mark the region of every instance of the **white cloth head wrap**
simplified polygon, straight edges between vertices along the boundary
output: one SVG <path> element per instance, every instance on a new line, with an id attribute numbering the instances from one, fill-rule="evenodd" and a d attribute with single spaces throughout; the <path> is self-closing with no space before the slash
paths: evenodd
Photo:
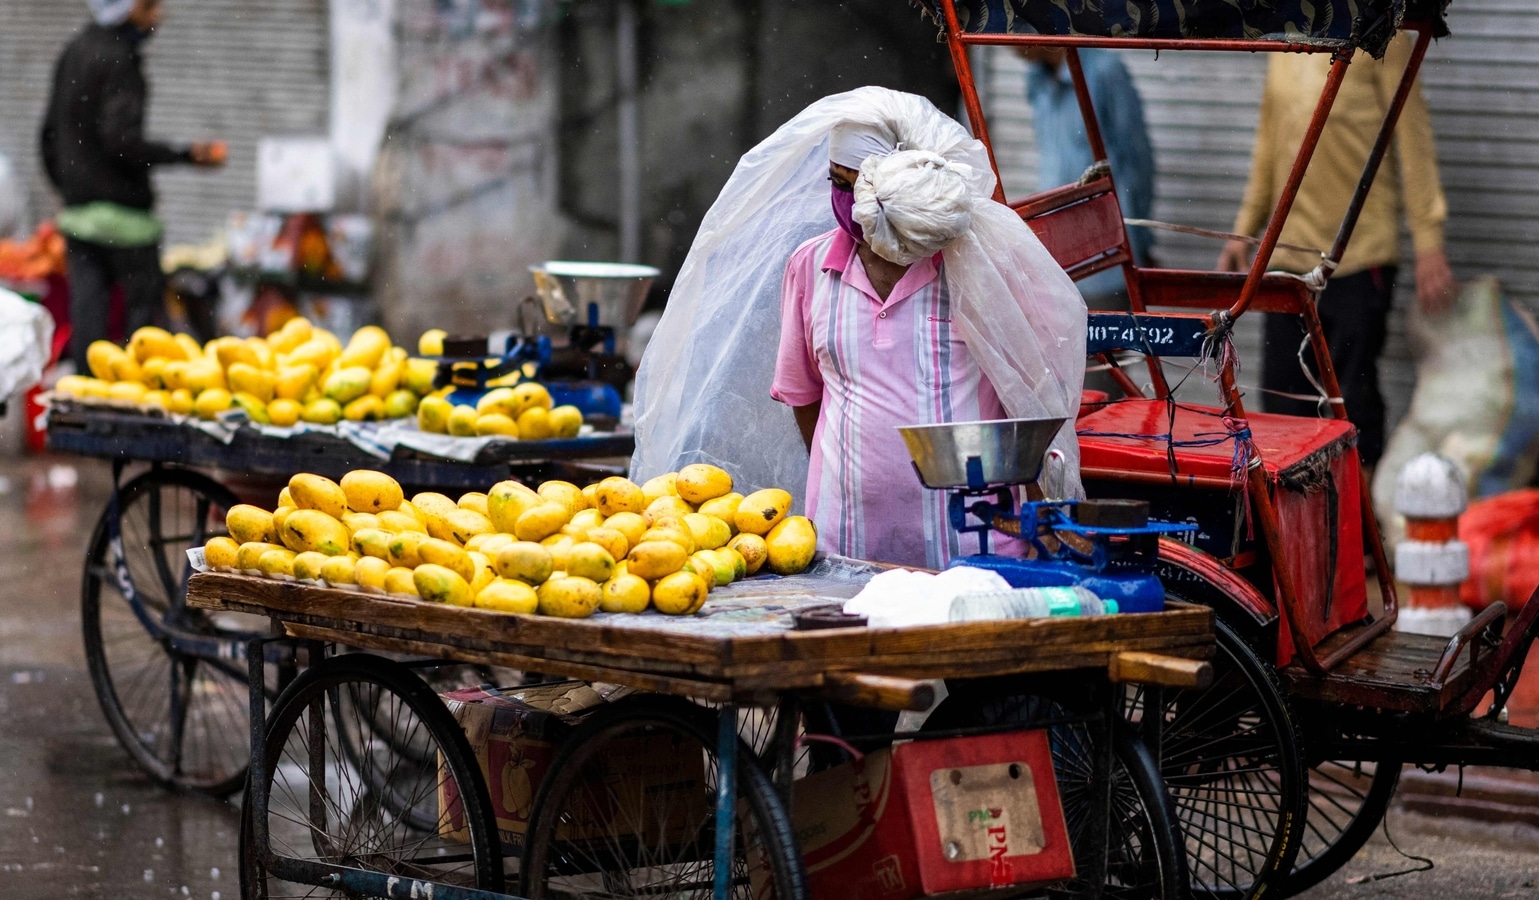
<path id="1" fill-rule="evenodd" d="M 943 244 L 944 274 L 957 330 L 1011 418 L 1065 417 L 1068 421 L 1052 442 L 1066 457 L 1065 497 L 1082 496 L 1074 418 L 1078 409 L 1085 361 L 1086 312 L 1077 288 L 1015 211 L 990 199 L 996 183 L 985 147 L 923 97 L 867 86 L 815 102 L 744 156 L 703 221 L 669 296 L 668 304 L 642 360 L 635 384 L 635 438 L 631 477 L 642 480 L 697 462 L 719 465 L 733 474 L 737 492 L 780 486 L 802 497 L 809 459 L 790 409 L 768 396 L 779 344 L 782 285 L 787 260 L 799 245 L 836 228 L 825 178 L 836 134 L 859 154 L 869 141 L 841 136 L 852 131 L 888 135 L 901 152 L 859 162 L 874 198 L 883 198 L 888 175 L 895 186 L 919 178 L 937 185 L 926 203 L 941 224 L 926 238 Z M 866 233 L 893 228 L 897 249 L 923 231 L 892 212 L 861 218 Z M 916 242 L 904 253 L 925 253 Z"/>
<path id="2" fill-rule="evenodd" d="M 868 158 L 884 156 L 899 148 L 890 130 L 882 123 L 843 122 L 834 126 L 829 137 L 829 162 L 857 171 Z"/>
<path id="3" fill-rule="evenodd" d="M 106 27 L 113 27 L 121 24 L 126 21 L 136 5 L 136 0 L 86 0 L 96 24 Z"/>

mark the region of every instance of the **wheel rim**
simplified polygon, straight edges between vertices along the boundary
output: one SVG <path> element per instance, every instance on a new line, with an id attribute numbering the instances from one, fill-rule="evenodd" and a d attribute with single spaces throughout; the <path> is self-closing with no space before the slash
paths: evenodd
<path id="1" fill-rule="evenodd" d="M 267 823 L 268 844 L 275 859 L 328 863 L 466 887 L 477 886 L 477 863 L 467 842 L 449 835 L 464 826 L 457 799 L 470 791 L 447 766 L 439 767 L 440 744 L 417 710 L 390 688 L 374 682 L 339 678 L 285 707 L 270 726 Z M 338 735 L 338 721 L 358 734 L 370 733 L 379 722 L 401 738 L 429 748 L 431 764 L 394 753 L 385 741 L 369 742 L 357 756 Z M 352 895 L 324 888 L 288 883 L 264 871 L 260 880 L 263 895 L 271 900 Z M 379 782 L 394 785 L 394 810 L 373 790 Z"/>
<path id="2" fill-rule="evenodd" d="M 85 621 L 88 662 L 103 710 L 119 739 L 148 774 L 164 783 L 223 795 L 239 788 L 249 753 L 249 701 L 240 663 L 213 663 L 177 652 L 151 634 L 136 616 L 111 569 L 114 554 L 103 521 L 87 563 Z M 225 503 L 182 481 L 150 478 L 121 492 L 120 532 L 124 566 L 147 615 L 158 624 L 186 633 L 217 635 L 221 627 L 199 611 L 177 609 L 190 569 L 184 552 L 224 530 Z"/>
<path id="3" fill-rule="evenodd" d="M 571 757 L 549 776 L 531 827 L 525 890 L 533 900 L 552 898 L 712 897 L 714 878 L 714 799 L 719 773 L 718 762 L 695 731 L 663 720 L 617 722 L 598 738 L 571 749 Z M 766 860 L 775 851 L 768 847 L 757 824 L 745 824 L 740 813 L 759 801 L 740 789 L 729 895 L 736 898 L 792 897 Z M 669 748 L 659 755 L 684 761 L 680 768 L 692 771 L 691 754 L 700 759 L 695 789 L 654 792 L 647 796 L 626 788 L 627 779 L 615 779 L 613 747 L 638 746 L 642 741 Z M 740 786 L 753 777 L 763 790 L 764 778 L 745 753 Z M 552 839 L 536 837 L 535 828 L 544 833 L 548 827 L 558 829 Z"/>
<path id="4" fill-rule="evenodd" d="M 1193 892 L 1212 896 L 1255 897 L 1286 871 L 1303 825 L 1303 776 L 1298 759 L 1298 738 L 1280 695 L 1252 656 L 1247 656 L 1237 637 L 1220 623 L 1212 686 L 1202 691 L 1164 690 L 1165 717 L 1159 764 L 1183 827 Z M 1127 709 L 1129 721 L 1141 722 L 1144 714 L 1144 691 L 1131 689 Z"/>

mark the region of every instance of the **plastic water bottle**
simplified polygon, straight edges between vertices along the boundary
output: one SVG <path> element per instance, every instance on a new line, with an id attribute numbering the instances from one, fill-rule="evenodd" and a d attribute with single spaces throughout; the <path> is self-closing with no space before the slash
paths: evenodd
<path id="1" fill-rule="evenodd" d="M 959 622 L 1048 617 L 1070 617 L 1115 614 L 1118 610 L 1116 601 L 1104 601 L 1089 590 L 1080 586 L 1023 588 L 958 596 L 952 601 L 948 618 L 950 622 Z"/>

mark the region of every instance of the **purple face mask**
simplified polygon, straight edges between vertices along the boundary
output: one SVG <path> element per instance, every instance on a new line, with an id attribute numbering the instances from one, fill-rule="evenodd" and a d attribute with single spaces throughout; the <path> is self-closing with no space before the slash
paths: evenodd
<path id="1" fill-rule="evenodd" d="M 854 194 L 852 189 L 842 189 L 835 185 L 831 187 L 831 203 L 835 218 L 841 228 L 858 242 L 863 243 L 863 230 L 860 224 L 854 220 L 853 215 Z"/>

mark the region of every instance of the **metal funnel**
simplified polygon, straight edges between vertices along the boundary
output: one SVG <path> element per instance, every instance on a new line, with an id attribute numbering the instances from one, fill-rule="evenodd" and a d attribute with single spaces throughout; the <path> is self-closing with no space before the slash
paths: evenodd
<path id="1" fill-rule="evenodd" d="M 648 291 L 659 270 L 653 267 L 618 263 L 550 261 L 530 268 L 549 324 L 560 326 L 596 324 L 609 326 L 623 332 L 631 326 L 642 309 Z M 596 313 L 596 322 L 590 322 L 589 312 L 591 306 Z"/>
<path id="2" fill-rule="evenodd" d="M 1042 470 L 1044 456 L 1053 438 L 1068 419 L 1061 417 L 1036 419 L 1012 419 L 898 427 L 923 484 L 930 488 L 982 487 L 986 485 L 1023 484 L 1035 481 Z M 974 468 L 973 478 L 969 478 L 969 468 Z"/>

